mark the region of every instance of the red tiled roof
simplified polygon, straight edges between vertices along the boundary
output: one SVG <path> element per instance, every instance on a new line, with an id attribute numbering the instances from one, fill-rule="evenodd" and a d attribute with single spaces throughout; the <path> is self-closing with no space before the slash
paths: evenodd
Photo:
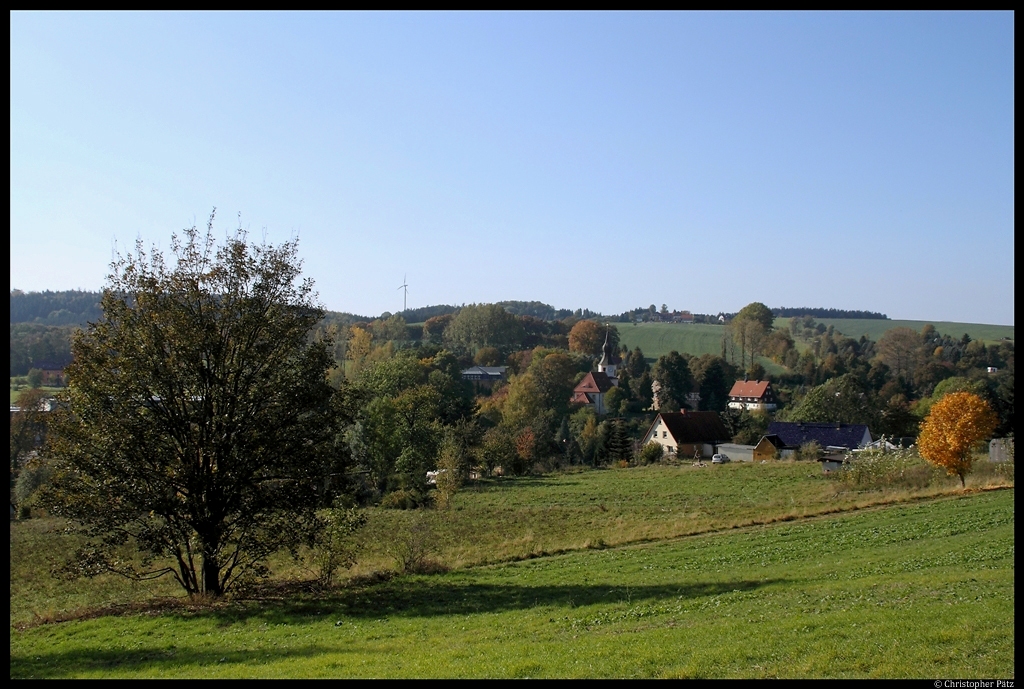
<path id="1" fill-rule="evenodd" d="M 577 385 L 574 389 L 574 393 L 603 393 L 615 387 L 608 375 L 603 372 L 589 372 Z"/>
<path id="2" fill-rule="evenodd" d="M 770 383 L 768 380 L 762 381 L 759 380 L 755 381 L 736 381 L 729 393 L 729 397 L 750 397 L 759 399 L 764 396 Z"/>

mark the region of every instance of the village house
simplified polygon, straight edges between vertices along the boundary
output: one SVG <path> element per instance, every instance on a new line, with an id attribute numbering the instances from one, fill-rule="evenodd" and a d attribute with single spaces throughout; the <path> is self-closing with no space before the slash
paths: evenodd
<path id="1" fill-rule="evenodd" d="M 713 455 L 718 445 L 729 441 L 730 435 L 716 412 L 710 411 L 683 411 L 674 413 L 660 412 L 643 438 L 642 445 L 654 442 L 662 445 L 665 454 L 678 456 L 682 458 L 709 457 Z"/>
<path id="2" fill-rule="evenodd" d="M 64 370 L 64 365 L 57 362 L 48 360 L 35 362 L 32 367 L 39 370 L 41 374 L 41 385 L 48 387 L 62 387 L 66 384 Z"/>
<path id="3" fill-rule="evenodd" d="M 768 434 L 778 436 L 784 444 L 784 448 L 795 450 L 808 443 L 815 442 L 827 453 L 839 452 L 864 448 L 873 441 L 868 426 L 861 424 L 782 422 L 774 421 L 769 424 Z"/>
<path id="4" fill-rule="evenodd" d="M 728 407 L 732 409 L 752 411 L 772 411 L 777 408 L 776 399 L 769 380 L 758 380 L 752 381 L 742 380 L 744 381 L 736 381 L 729 393 L 729 400 Z"/>
<path id="5" fill-rule="evenodd" d="M 483 389 L 492 389 L 495 384 L 506 380 L 507 366 L 474 366 L 461 371 L 461 377 L 464 381 L 468 381 L 472 382 L 476 393 Z"/>

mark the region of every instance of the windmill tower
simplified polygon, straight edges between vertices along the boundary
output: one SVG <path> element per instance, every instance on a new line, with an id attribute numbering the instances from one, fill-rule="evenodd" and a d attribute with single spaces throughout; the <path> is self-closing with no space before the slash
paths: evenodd
<path id="1" fill-rule="evenodd" d="M 404 288 L 403 307 L 403 312 L 407 310 L 407 294 L 408 290 L 407 279 L 407 275 L 403 275 L 403 284 L 396 289 L 403 290 Z"/>

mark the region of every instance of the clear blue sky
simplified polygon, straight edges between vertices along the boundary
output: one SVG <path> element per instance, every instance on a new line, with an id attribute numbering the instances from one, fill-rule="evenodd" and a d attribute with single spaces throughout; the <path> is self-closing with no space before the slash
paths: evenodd
<path id="1" fill-rule="evenodd" d="M 749 302 L 881 311 L 893 318 L 1014 324 L 1014 18 L 1012 13 L 767 13 L 252 13 L 14 13 L 11 17 L 11 289 L 100 289 L 115 246 L 130 247 L 138 237 L 167 249 L 172 231 L 203 223 L 214 206 L 221 235 L 239 225 L 275 244 L 298 234 L 305 269 L 327 309 L 373 315 L 402 309 L 402 278 L 407 274 L 409 307 L 519 299 L 612 313 L 650 304 L 705 313 L 737 310 Z"/>

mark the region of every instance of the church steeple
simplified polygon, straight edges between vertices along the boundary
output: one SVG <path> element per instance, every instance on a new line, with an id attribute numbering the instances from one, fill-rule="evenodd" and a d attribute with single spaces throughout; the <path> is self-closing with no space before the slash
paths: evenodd
<path id="1" fill-rule="evenodd" d="M 612 346 L 609 341 L 609 331 L 606 329 L 606 338 L 602 350 L 602 357 L 598 365 L 598 371 L 606 373 L 612 379 L 616 378 L 615 374 L 617 367 L 613 362 L 614 355 Z"/>

